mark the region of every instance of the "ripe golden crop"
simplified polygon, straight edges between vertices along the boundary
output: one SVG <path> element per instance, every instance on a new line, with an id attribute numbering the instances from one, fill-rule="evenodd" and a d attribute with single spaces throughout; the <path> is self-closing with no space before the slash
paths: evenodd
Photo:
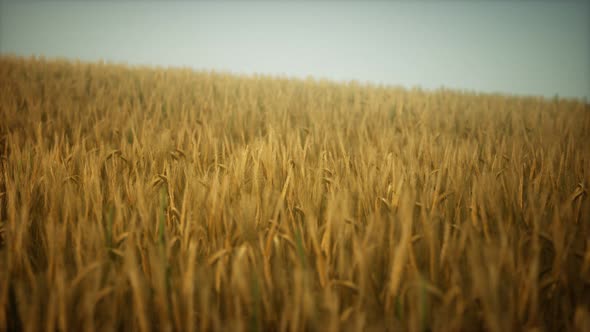
<path id="1" fill-rule="evenodd" d="M 445 90 L 430 92 L 388 87 L 259 76 L 236 76 L 183 69 L 144 68 L 0 56 L 0 330 L 132 330 L 191 331 L 195 330 L 430 331 L 590 330 L 590 205 L 587 198 L 590 181 L 590 106 L 582 101 L 465 93 Z"/>

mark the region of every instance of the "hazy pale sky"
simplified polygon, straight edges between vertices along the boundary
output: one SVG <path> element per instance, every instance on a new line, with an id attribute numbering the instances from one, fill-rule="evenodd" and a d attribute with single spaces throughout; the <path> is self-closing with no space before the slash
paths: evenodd
<path id="1" fill-rule="evenodd" d="M 0 53 L 52 57 L 172 66 L 182 66 L 240 73 L 254 73 L 350 80 L 436 89 L 442 86 L 476 91 L 553 96 L 590 97 L 590 1 L 569 2 L 555 1 L 431 1 L 406 2 L 394 1 L 317 2 L 301 0 L 290 2 L 258 1 L 177 2 L 119 1 L 90 2 L 2 1 L 0 9 Z"/>

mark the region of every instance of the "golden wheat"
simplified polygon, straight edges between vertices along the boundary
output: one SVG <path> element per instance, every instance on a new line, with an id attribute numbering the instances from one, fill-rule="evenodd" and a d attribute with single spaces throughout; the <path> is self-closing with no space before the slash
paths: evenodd
<path id="1" fill-rule="evenodd" d="M 0 58 L 0 330 L 133 330 L 192 331 L 196 330 L 427 331 L 590 330 L 590 210 L 587 187 L 590 182 L 590 105 L 576 100 L 470 94 L 445 90 L 430 92 L 378 86 L 215 73 L 4 56 Z"/>

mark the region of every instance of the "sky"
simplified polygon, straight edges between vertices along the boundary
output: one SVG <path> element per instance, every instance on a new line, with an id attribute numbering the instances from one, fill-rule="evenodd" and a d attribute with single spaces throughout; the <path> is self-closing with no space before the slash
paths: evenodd
<path id="1" fill-rule="evenodd" d="M 481 92 L 497 92 L 511 94 L 590 98 L 590 1 L 567 2 L 559 1 L 330 1 L 193 1 L 162 2 L 148 1 L 0 1 L 0 54 L 37 55 L 94 61 L 101 60 L 120 63 L 166 66 L 187 66 L 200 70 L 212 70 L 244 74 L 256 73 L 305 78 L 309 76 L 340 81 L 356 81 L 428 89 L 449 88 Z"/>

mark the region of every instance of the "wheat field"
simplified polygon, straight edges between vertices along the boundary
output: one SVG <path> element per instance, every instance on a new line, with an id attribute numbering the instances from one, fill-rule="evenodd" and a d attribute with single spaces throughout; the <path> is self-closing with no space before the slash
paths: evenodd
<path id="1" fill-rule="evenodd" d="M 364 84 L 199 72 L 180 68 L 157 68 L 39 58 L 1 56 L 0 63 L 0 330 L 24 331 L 590 331 L 590 207 L 587 187 L 590 183 L 590 106 L 583 101 L 470 93 L 450 90 L 426 91 Z"/>

